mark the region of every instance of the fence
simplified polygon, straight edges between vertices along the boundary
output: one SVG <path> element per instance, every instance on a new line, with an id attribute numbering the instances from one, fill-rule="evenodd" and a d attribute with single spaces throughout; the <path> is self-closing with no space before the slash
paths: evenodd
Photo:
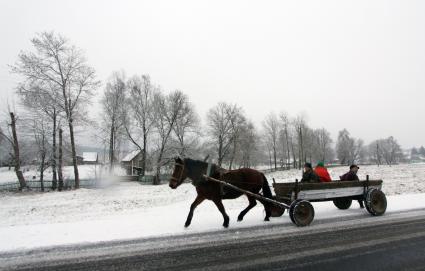
<path id="1" fill-rule="evenodd" d="M 143 183 L 152 184 L 155 177 L 154 175 L 146 175 L 144 176 L 139 176 L 138 180 L 137 181 L 141 183 Z M 170 174 L 161 174 L 160 177 L 161 183 L 165 181 L 167 183 L 171 176 Z"/>
<path id="2" fill-rule="evenodd" d="M 11 182 L 0 184 L 0 191 L 15 191 L 19 190 L 20 186 L 18 182 L 16 180 L 15 182 Z M 85 188 L 93 188 L 98 187 L 98 182 L 94 179 L 80 179 L 80 187 Z M 39 180 L 30 180 L 26 181 L 27 186 L 32 190 L 39 191 L 41 191 L 41 181 Z M 63 189 L 65 190 L 73 188 L 75 185 L 75 180 L 64 180 L 64 184 Z M 50 180 L 46 180 L 44 181 L 43 182 L 45 191 L 49 191 L 52 190 L 52 181 Z"/>

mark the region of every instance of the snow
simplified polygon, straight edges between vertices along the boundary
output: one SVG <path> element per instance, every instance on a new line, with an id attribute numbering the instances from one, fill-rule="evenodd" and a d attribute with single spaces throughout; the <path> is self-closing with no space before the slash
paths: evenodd
<path id="1" fill-rule="evenodd" d="M 196 209 L 190 228 L 183 227 L 190 205 L 196 196 L 196 189 L 189 183 L 183 184 L 175 190 L 170 189 L 167 184 L 156 186 L 147 185 L 131 182 L 119 182 L 104 189 L 83 189 L 60 192 L 41 193 L 37 192 L 17 193 L 6 192 L 0 193 L 0 251 L 4 252 L 25 248 L 46 247 L 59 245 L 173 235 L 183 235 L 207 231 L 224 230 L 222 226 L 223 218 L 212 201 L 205 201 Z M 388 205 L 386 216 L 399 211 L 425 208 L 425 194 L 423 189 L 425 164 L 417 165 L 402 165 L 390 167 L 361 166 L 360 177 L 367 173 L 374 179 L 384 179 L 383 189 L 387 195 Z M 237 214 L 248 205 L 245 196 L 234 200 L 224 201 L 225 208 L 231 219 L 229 228 L 236 228 L 275 224 L 282 225 L 282 228 L 293 228 L 287 213 L 278 218 L 272 218 L 272 222 L 263 222 L 264 210 L 260 203 L 246 215 L 243 222 L 236 222 Z M 370 217 L 370 215 L 355 202 L 349 210 L 337 210 L 331 202 L 313 203 L 316 215 L 311 227 L 328 218 L 356 216 Z M 278 181 L 293 180 L 294 176 L 299 177 L 299 171 L 284 171 L 267 174 L 269 180 L 273 177 Z M 331 168 L 331 175 L 336 176 L 345 172 L 346 168 Z"/>
<path id="2" fill-rule="evenodd" d="M 83 161 L 86 162 L 97 162 L 98 160 L 98 153 L 96 152 L 83 152 Z"/>
<path id="3" fill-rule="evenodd" d="M 403 164 L 390 166 L 362 165 L 359 166 L 358 176 L 361 180 L 365 180 L 368 174 L 370 180 L 384 180 L 384 185 L 382 190 L 388 195 L 411 193 L 425 193 L 425 163 L 418 163 L 416 164 Z M 293 182 L 296 178 L 301 179 L 302 174 L 300 170 L 292 169 L 288 171 L 279 171 L 273 172 L 267 175 L 268 179 L 275 178 L 275 182 Z M 339 180 L 339 177 L 348 171 L 349 167 L 339 167 L 328 168 L 330 175 L 333 180 Z"/>
<path id="4" fill-rule="evenodd" d="M 101 165 L 79 165 L 78 168 L 79 172 L 79 176 L 81 180 L 92 180 L 96 179 L 103 180 L 109 180 L 111 176 L 121 176 L 125 175 L 125 170 L 118 166 L 114 168 L 113 173 L 109 172 L 109 168 Z M 0 184 L 17 183 L 18 181 L 16 175 L 13 168 L 9 169 L 6 167 L 2 167 L 0 170 Z M 22 168 L 23 173 L 26 180 L 29 181 L 34 179 L 39 180 L 40 173 L 37 170 L 37 166 L 27 166 Z M 73 166 L 63 166 L 63 171 L 64 181 L 69 180 L 74 178 L 74 170 Z M 48 181 L 52 181 L 52 172 L 51 167 L 44 172 L 44 180 Z"/>
<path id="5" fill-rule="evenodd" d="M 126 155 L 122 160 L 122 162 L 129 162 L 133 160 L 140 152 L 140 150 L 135 150 L 131 152 Z"/>

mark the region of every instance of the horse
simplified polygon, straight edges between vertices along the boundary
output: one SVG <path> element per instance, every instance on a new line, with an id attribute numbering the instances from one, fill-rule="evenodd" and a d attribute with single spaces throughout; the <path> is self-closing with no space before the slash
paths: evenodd
<path id="1" fill-rule="evenodd" d="M 236 199 L 244 193 L 227 188 L 220 184 L 205 179 L 204 174 L 213 178 L 223 180 L 240 188 L 255 193 L 259 193 L 261 189 L 265 198 L 272 198 L 272 194 L 267 180 L 263 173 L 253 169 L 245 168 L 227 171 L 214 164 L 210 164 L 204 161 L 195 160 L 188 158 L 181 159 L 179 156 L 175 160 L 174 170 L 169 181 L 170 188 L 175 189 L 182 184 L 186 178 L 192 179 L 192 184 L 196 187 L 197 193 L 197 197 L 191 205 L 190 210 L 185 223 L 185 227 L 188 227 L 191 223 L 195 208 L 206 199 L 213 201 L 223 216 L 224 220 L 223 225 L 226 229 L 229 225 L 229 217 L 226 213 L 222 200 L 227 199 Z M 242 210 L 238 216 L 238 222 L 242 221 L 244 217 L 257 203 L 254 197 L 247 195 L 249 203 L 248 207 Z M 260 201 L 264 206 L 266 215 L 263 221 L 270 221 L 271 209 L 269 203 Z"/>

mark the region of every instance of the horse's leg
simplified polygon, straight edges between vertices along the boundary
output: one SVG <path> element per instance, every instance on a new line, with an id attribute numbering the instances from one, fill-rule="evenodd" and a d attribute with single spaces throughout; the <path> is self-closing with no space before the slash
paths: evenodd
<path id="1" fill-rule="evenodd" d="M 270 207 L 270 203 L 263 201 L 260 200 L 260 201 L 263 205 L 265 210 L 266 216 L 264 219 L 264 221 L 270 221 L 271 213 Z"/>
<path id="2" fill-rule="evenodd" d="M 192 216 L 193 218 L 193 213 L 195 209 L 205 198 L 202 196 L 201 196 L 198 194 L 196 198 L 192 204 L 191 205 L 189 213 L 187 219 L 185 223 L 185 227 L 187 227 L 191 224 Z"/>
<path id="3" fill-rule="evenodd" d="M 242 211 L 241 212 L 238 217 L 238 221 L 242 221 L 244 217 L 248 212 L 250 210 L 254 207 L 255 207 L 257 203 L 255 199 L 255 198 L 248 196 L 249 204 L 247 208 L 246 208 Z"/>
<path id="4" fill-rule="evenodd" d="M 222 213 L 224 220 L 223 226 L 227 228 L 229 225 L 229 216 L 226 214 L 224 206 L 221 199 L 214 199 L 213 201 L 216 205 L 220 212 Z"/>

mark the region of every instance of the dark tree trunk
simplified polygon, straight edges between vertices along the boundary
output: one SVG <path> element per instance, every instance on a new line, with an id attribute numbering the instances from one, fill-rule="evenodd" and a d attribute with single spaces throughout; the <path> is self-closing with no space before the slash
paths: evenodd
<path id="1" fill-rule="evenodd" d="M 77 162 L 76 153 L 75 143 L 74 136 L 74 132 L 73 128 L 72 117 L 69 121 L 70 140 L 71 142 L 71 150 L 73 165 L 74 169 L 75 185 L 75 189 L 79 189 L 80 185 L 79 175 Z"/>
<path id="2" fill-rule="evenodd" d="M 22 172 L 20 168 L 20 161 L 19 146 L 16 129 L 16 120 L 13 112 L 10 112 L 11 121 L 11 125 L 13 138 L 13 143 L 15 166 L 15 170 L 20 186 L 20 190 L 28 186 L 27 185 L 25 179 Z"/>
<path id="3" fill-rule="evenodd" d="M 159 185 L 161 181 L 160 176 L 160 171 L 161 167 L 160 164 L 162 160 L 163 150 L 164 152 L 164 147 L 162 147 L 159 154 L 157 161 L 156 168 L 156 174 L 154 179 L 153 180 L 153 184 L 155 185 Z"/>
<path id="4" fill-rule="evenodd" d="M 222 158 L 223 144 L 221 136 L 219 136 L 219 140 L 218 153 L 218 160 L 217 162 L 219 167 L 221 167 L 223 156 Z"/>
<path id="5" fill-rule="evenodd" d="M 59 158 L 58 173 L 59 183 L 58 190 L 61 191 L 62 191 L 64 183 L 63 180 L 63 171 L 62 173 L 63 165 L 63 131 L 60 127 L 59 132 Z"/>
<path id="6" fill-rule="evenodd" d="M 293 158 L 293 168 L 295 169 L 297 164 L 295 150 L 294 145 L 292 139 L 291 140 L 291 146 Z"/>
<path id="7" fill-rule="evenodd" d="M 233 165 L 234 160 L 236 155 L 236 151 L 237 145 L 236 141 L 234 138 L 233 150 L 229 165 L 229 170 L 231 170 Z"/>
<path id="8" fill-rule="evenodd" d="M 57 118 L 56 113 L 56 109 L 53 109 L 53 127 L 52 140 L 53 138 L 52 147 L 53 158 L 52 161 L 52 189 L 55 190 L 57 189 L 57 175 L 56 158 L 57 160 L 56 153 L 56 128 L 57 122 L 56 124 Z"/>
<path id="9" fill-rule="evenodd" d="M 112 172 L 113 165 L 114 161 L 114 134 L 115 136 L 114 127 L 114 121 L 112 121 L 111 129 L 110 134 L 109 150 L 110 168 L 110 172 Z"/>
<path id="10" fill-rule="evenodd" d="M 65 109 L 67 117 L 69 127 L 71 146 L 71 151 L 72 159 L 74 170 L 75 185 L 75 189 L 78 189 L 80 185 L 79 180 L 79 175 L 77 162 L 75 144 L 74 136 L 73 123 L 73 118 L 71 108 L 71 100 L 66 94 L 66 90 L 64 86 L 62 90 L 63 91 L 63 95 L 65 104 Z"/>
<path id="11" fill-rule="evenodd" d="M 286 160 L 287 166 L 286 164 L 287 169 L 290 169 L 290 155 L 289 144 L 288 131 L 286 127 L 285 130 L 286 143 L 287 147 L 287 162 Z"/>
<path id="12" fill-rule="evenodd" d="M 143 143 L 142 160 L 142 164 L 140 165 L 142 169 L 141 170 L 141 176 L 145 176 L 146 166 L 146 156 L 147 140 L 147 136 L 144 132 L 143 139 Z"/>
<path id="13" fill-rule="evenodd" d="M 41 158 L 40 173 L 40 180 L 41 190 L 43 193 L 45 189 L 44 186 L 44 178 L 45 160 L 46 154 L 44 150 L 42 150 Z M 43 134 L 43 145 L 45 139 Z M 44 146 L 43 147 L 44 149 Z"/>

